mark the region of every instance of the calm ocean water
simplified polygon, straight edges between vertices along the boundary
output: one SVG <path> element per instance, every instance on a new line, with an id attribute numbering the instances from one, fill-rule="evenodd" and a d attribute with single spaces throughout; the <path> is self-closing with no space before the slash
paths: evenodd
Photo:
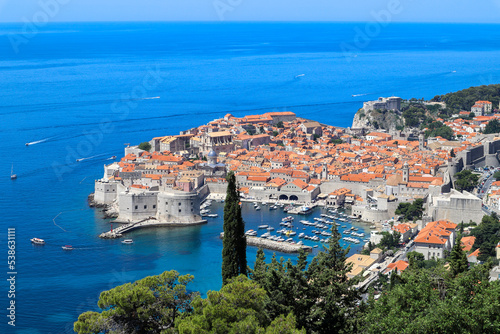
<path id="1" fill-rule="evenodd" d="M 221 242 L 217 235 L 222 229 L 222 218 L 213 219 L 205 226 L 181 229 L 152 229 L 131 233 L 135 245 L 123 246 L 119 241 L 101 240 L 96 236 L 110 227 L 97 211 L 87 208 L 86 197 L 93 189 L 93 180 L 102 176 L 103 165 L 111 155 L 122 155 L 123 143 L 139 143 L 155 136 L 173 134 L 231 113 L 236 116 L 255 113 L 290 110 L 301 116 L 340 126 L 350 126 L 354 114 L 364 100 L 393 95 L 409 98 L 425 98 L 477 85 L 500 82 L 500 28 L 494 25 L 391 24 L 353 53 L 342 54 L 341 43 L 353 44 L 357 28 L 363 30 L 365 23 L 309 24 L 159 24 L 98 24 L 54 24 L 26 37 L 20 25 L 0 25 L 0 148 L 3 155 L 0 172 L 1 242 L 5 260 L 7 253 L 7 227 L 16 227 L 16 309 L 16 330 L 6 324 L 7 284 L 2 284 L 0 333 L 71 333 L 72 324 L 81 312 L 94 309 L 100 292 L 118 285 L 172 269 L 196 276 L 191 289 L 204 292 L 220 288 Z M 282 214 L 248 208 L 244 212 L 249 229 L 263 223 L 277 224 Z M 33 247 L 28 240 L 33 237 L 45 238 L 45 247 Z M 29 41 L 13 49 L 11 40 L 19 36 Z M 69 253 L 60 250 L 66 243 L 77 248 Z M 9 180 L 12 163 L 19 179 Z M 254 262 L 256 249 L 248 248 L 249 260 Z M 220 205 L 213 208 L 223 217 Z M 26 142 L 39 142 L 26 148 Z M 8 270 L 4 260 L 4 277 Z M 78 158 L 89 158 L 76 164 Z"/>

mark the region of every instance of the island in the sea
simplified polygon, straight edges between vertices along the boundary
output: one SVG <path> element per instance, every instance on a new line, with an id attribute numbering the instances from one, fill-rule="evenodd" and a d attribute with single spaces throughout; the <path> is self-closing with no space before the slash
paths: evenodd
<path id="1" fill-rule="evenodd" d="M 113 237 L 142 226 L 182 226 L 205 223 L 209 214 L 202 204 L 206 199 L 223 200 L 226 192 L 226 173 L 235 172 L 242 200 L 273 205 L 277 203 L 292 204 L 297 214 L 306 212 L 315 205 L 334 208 L 347 207 L 351 218 L 374 224 L 373 229 L 387 228 L 389 222 L 393 222 L 399 203 L 409 203 L 417 199 L 424 199 L 423 217 L 417 222 L 418 227 L 400 228 L 406 235 L 422 229 L 430 222 L 444 220 L 459 222 L 480 221 L 484 213 L 481 199 L 469 192 L 454 190 L 454 176 L 463 169 L 481 166 L 500 166 L 497 154 L 500 149 L 500 140 L 491 135 L 483 135 L 477 131 L 495 116 L 477 116 L 468 125 L 479 124 L 470 131 L 464 125 L 463 112 L 443 123 L 455 130 L 454 141 L 435 136 L 415 127 L 376 129 L 368 123 L 359 126 L 361 117 L 358 111 L 352 128 L 341 128 L 298 117 L 294 112 L 269 112 L 261 115 L 250 115 L 239 118 L 230 114 L 179 134 L 156 137 L 140 145 L 125 147 L 125 156 L 119 161 L 104 166 L 104 176 L 95 182 L 95 191 L 91 199 L 92 205 L 104 207 L 105 214 L 125 224 L 100 236 Z M 403 101 L 397 96 L 365 104 L 364 114 L 379 111 L 382 106 L 397 115 L 402 103 L 411 104 L 425 103 L 417 101 Z M 370 240 L 376 244 L 382 236 L 373 230 Z M 487 103 L 484 115 L 492 114 Z M 480 105 L 485 101 L 478 101 L 473 107 Z M 373 122 L 372 115 L 365 117 Z"/>

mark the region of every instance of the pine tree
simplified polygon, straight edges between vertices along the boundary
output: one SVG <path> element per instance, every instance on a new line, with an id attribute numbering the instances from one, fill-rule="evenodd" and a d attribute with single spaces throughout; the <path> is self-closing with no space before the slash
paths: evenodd
<path id="1" fill-rule="evenodd" d="M 244 223 L 242 218 L 241 209 L 239 204 L 240 200 L 236 184 L 235 174 L 231 172 L 226 178 L 228 182 L 227 192 L 224 210 L 224 215 L 223 232 L 224 230 L 222 257 L 222 274 L 223 284 L 226 284 L 229 279 L 239 276 L 240 274 L 247 275 L 246 244 L 246 238 L 244 234 Z"/>
<path id="2" fill-rule="evenodd" d="M 316 302 L 309 314 L 309 329 L 316 333 L 349 333 L 356 332 L 357 325 L 357 304 L 360 300 L 360 292 L 352 287 L 356 283 L 356 279 L 348 280 L 347 273 L 351 270 L 351 266 L 346 261 L 350 248 L 343 249 L 340 244 L 341 235 L 334 224 L 331 231 L 332 235 L 328 246 L 314 258 L 307 270 L 310 281 L 310 289 L 312 290 L 313 298 Z"/>
<path id="3" fill-rule="evenodd" d="M 468 270 L 468 263 L 466 253 L 463 251 L 461 241 L 461 235 L 459 235 L 453 247 L 449 259 L 451 277 L 455 277 L 459 274 Z"/>

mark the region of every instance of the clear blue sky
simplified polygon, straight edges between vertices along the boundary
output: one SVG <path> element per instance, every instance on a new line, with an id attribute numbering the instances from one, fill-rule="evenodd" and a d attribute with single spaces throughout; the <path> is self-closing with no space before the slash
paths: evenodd
<path id="1" fill-rule="evenodd" d="M 500 23 L 500 0 L 331 0 L 0 0 L 0 22 L 23 22 L 24 18 L 31 21 L 34 15 L 43 18 L 43 11 L 48 13 L 51 22 L 68 21 L 234 21 L 373 21 L 373 12 L 379 12 L 397 4 L 390 17 L 391 22 L 437 22 Z M 58 8 L 51 6 L 44 9 L 39 3 L 59 3 Z"/>

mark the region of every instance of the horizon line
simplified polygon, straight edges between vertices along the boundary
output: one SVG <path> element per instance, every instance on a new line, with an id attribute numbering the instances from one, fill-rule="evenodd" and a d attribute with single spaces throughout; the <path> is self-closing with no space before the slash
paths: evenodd
<path id="1" fill-rule="evenodd" d="M 167 20 L 163 21 L 159 20 L 137 20 L 133 21 L 129 20 L 112 20 L 108 21 L 100 20 L 74 20 L 70 21 L 62 20 L 60 21 L 49 22 L 44 25 L 63 23 L 213 23 L 217 24 L 240 23 L 280 23 L 284 24 L 307 23 L 362 23 L 362 24 L 375 22 L 379 22 L 375 20 L 360 21 L 356 20 L 314 20 L 316 21 L 308 20 L 275 20 L 226 20 L 222 21 L 218 20 Z M 446 21 L 393 21 L 388 24 L 449 24 L 482 25 L 500 25 L 500 22 L 474 22 L 472 21 L 468 22 Z M 0 21 L 0 24 L 26 24 L 26 21 Z"/>

